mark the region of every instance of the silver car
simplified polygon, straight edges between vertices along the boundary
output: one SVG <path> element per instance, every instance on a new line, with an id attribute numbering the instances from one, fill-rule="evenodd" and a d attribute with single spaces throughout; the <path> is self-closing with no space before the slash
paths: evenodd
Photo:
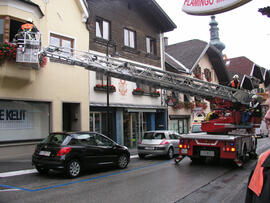
<path id="1" fill-rule="evenodd" d="M 179 153 L 179 140 L 180 136 L 177 132 L 171 131 L 148 131 L 143 134 L 143 135 L 142 139 L 137 148 L 138 152 L 139 158 L 143 159 L 146 155 L 152 154 L 157 155 L 166 155 L 168 159 L 172 159 L 174 155 Z"/>

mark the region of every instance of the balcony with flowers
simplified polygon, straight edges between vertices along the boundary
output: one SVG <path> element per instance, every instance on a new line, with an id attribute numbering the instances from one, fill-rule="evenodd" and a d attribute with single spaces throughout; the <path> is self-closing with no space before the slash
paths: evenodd
<path id="1" fill-rule="evenodd" d="M 155 97 L 160 97 L 160 92 L 157 90 L 156 90 L 152 92 L 151 91 L 150 96 Z"/>
<path id="2" fill-rule="evenodd" d="M 109 88 L 109 92 L 112 93 L 116 91 L 116 89 L 114 85 L 112 84 L 108 86 L 109 85 L 103 84 L 96 84 L 96 86 L 94 86 L 94 90 L 96 91 L 107 92 L 107 88 Z"/>
<path id="3" fill-rule="evenodd" d="M 144 95 L 144 90 L 141 88 L 137 88 L 133 90 L 132 93 L 134 95 Z"/>

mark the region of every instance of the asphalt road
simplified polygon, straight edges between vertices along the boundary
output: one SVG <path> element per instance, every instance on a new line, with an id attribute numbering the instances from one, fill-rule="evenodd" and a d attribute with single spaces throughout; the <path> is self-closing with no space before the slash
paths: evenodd
<path id="1" fill-rule="evenodd" d="M 40 202 L 63 202 L 67 203 L 72 202 L 98 202 L 106 203 L 123 202 L 134 203 L 143 202 L 150 203 L 185 202 L 189 203 L 200 202 L 207 203 L 226 202 L 243 202 L 248 177 L 251 170 L 256 162 L 256 160 L 251 160 L 239 169 L 234 163 L 226 161 L 219 163 L 214 163 L 210 162 L 202 164 L 194 164 L 186 157 L 179 165 L 175 165 L 173 160 L 167 160 L 162 157 L 148 157 L 144 160 L 140 160 L 136 157 L 132 159 L 127 169 L 119 170 L 113 167 L 101 168 L 85 172 L 80 177 L 73 179 L 69 179 L 57 172 L 52 172 L 47 175 L 40 175 L 33 170 L 29 174 L 17 175 L 11 175 L 8 177 L 3 177 L 4 172 L 19 171 L 29 169 L 34 169 L 31 165 L 31 156 L 34 150 L 34 145 L 27 146 L 5 147 L 0 147 L 0 202 L 6 203 L 19 202 L 35 203 Z M 259 154 L 267 149 L 270 145 L 270 139 L 259 139 L 257 151 Z"/>

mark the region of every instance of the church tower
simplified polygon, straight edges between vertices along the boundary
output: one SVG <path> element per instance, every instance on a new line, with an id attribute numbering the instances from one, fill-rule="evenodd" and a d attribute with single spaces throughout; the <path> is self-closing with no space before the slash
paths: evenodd
<path id="1" fill-rule="evenodd" d="M 224 43 L 221 42 L 219 38 L 219 30 L 217 21 L 215 20 L 215 16 L 211 16 L 211 20 L 209 24 L 210 26 L 210 44 L 214 46 L 222 53 L 223 49 L 225 49 L 225 47 Z"/>

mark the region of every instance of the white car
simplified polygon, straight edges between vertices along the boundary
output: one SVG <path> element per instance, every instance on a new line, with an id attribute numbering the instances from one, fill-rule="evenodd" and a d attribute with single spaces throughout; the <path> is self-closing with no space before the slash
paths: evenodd
<path id="1" fill-rule="evenodd" d="M 177 132 L 171 131 L 148 131 L 143 134 L 143 135 L 142 139 L 137 148 L 138 150 L 138 154 L 140 159 L 142 159 L 147 155 L 151 154 L 158 155 L 166 155 L 168 159 L 172 159 L 173 158 L 175 154 L 179 154 L 179 140 L 180 136 Z"/>

